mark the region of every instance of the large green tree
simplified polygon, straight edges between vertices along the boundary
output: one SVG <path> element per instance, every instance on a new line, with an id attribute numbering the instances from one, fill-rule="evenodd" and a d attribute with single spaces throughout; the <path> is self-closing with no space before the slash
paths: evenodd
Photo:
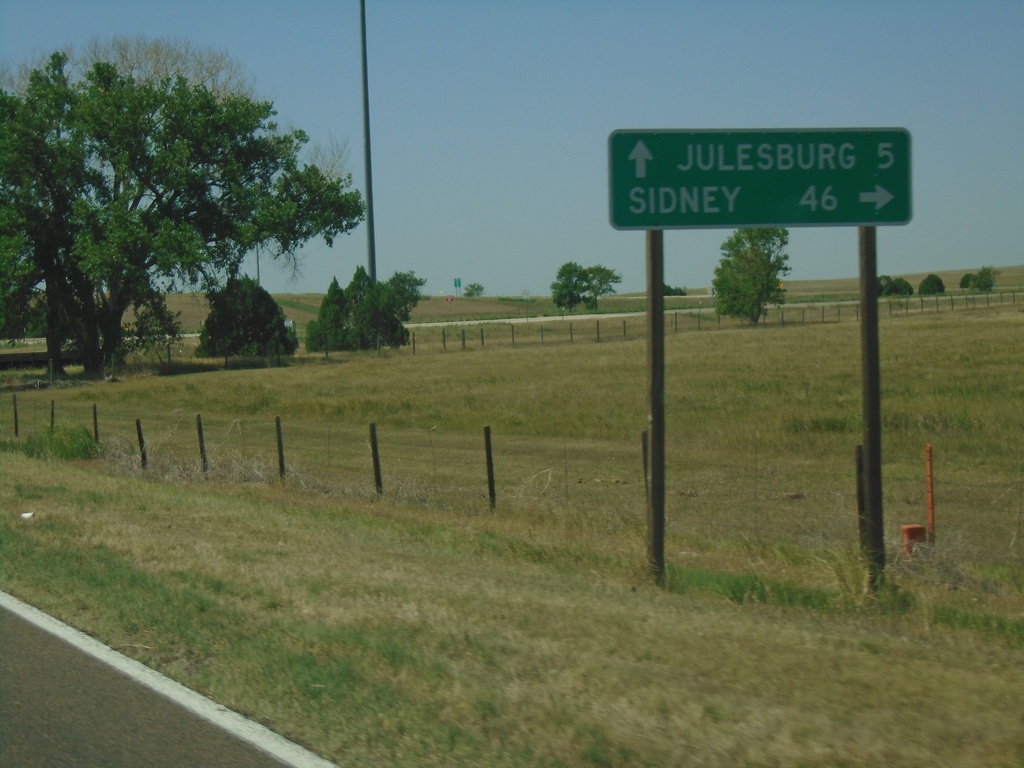
<path id="1" fill-rule="evenodd" d="M 921 296 L 928 296 L 941 294 L 945 294 L 945 286 L 943 281 L 938 275 L 931 273 L 924 278 L 919 285 L 918 291 Z"/>
<path id="2" fill-rule="evenodd" d="M 295 266 L 300 247 L 319 235 L 329 244 L 361 221 L 364 207 L 359 193 L 351 188 L 351 177 L 299 161 L 308 138 L 301 130 L 279 131 L 272 104 L 232 90 L 208 74 L 136 77 L 137 67 L 97 60 L 77 79 L 66 55 L 54 54 L 45 66 L 34 69 L 22 85 L 0 94 L 0 260 L 13 262 L 18 276 L 15 285 L 0 284 L 5 304 L 20 301 L 32 287 L 43 286 L 47 311 L 47 349 L 54 360 L 68 343 L 77 347 L 90 374 L 101 373 L 104 361 L 121 350 L 127 318 L 145 317 L 150 325 L 173 326 L 160 297 L 167 291 L 185 286 L 214 291 L 236 276 L 245 254 L 258 246 L 284 264 Z"/>
<path id="3" fill-rule="evenodd" d="M 598 297 L 616 293 L 613 286 L 621 282 L 621 275 L 610 268 L 600 265 L 584 267 L 575 262 L 566 262 L 558 270 L 555 281 L 551 284 L 552 300 L 558 308 L 571 312 L 577 306 L 581 304 L 592 310 L 597 309 Z"/>
<path id="4" fill-rule="evenodd" d="M 231 356 L 255 356 L 292 355 L 298 347 L 295 331 L 287 326 L 283 311 L 270 294 L 248 275 L 230 279 L 222 289 L 211 291 L 207 296 L 210 306 L 210 312 L 201 329 L 197 355 L 210 357 L 223 356 L 226 364 Z"/>
<path id="5" fill-rule="evenodd" d="M 752 323 L 759 323 L 768 304 L 780 304 L 785 302 L 785 291 L 781 278 L 790 271 L 786 249 L 788 242 L 788 231 L 784 228 L 743 228 L 733 233 L 721 246 L 722 258 L 714 273 L 713 286 L 715 293 L 717 314 L 746 318 Z"/>
<path id="6" fill-rule="evenodd" d="M 335 277 L 321 303 L 317 318 L 307 325 L 306 342 L 308 351 L 335 351 L 372 349 L 386 346 L 396 348 L 409 343 L 409 331 L 405 326 L 420 298 L 420 290 L 426 283 L 425 279 L 416 277 L 414 272 L 397 272 L 387 281 L 373 281 L 361 265 L 356 271 L 350 284 L 342 291 Z"/>
<path id="7" fill-rule="evenodd" d="M 914 291 L 912 286 L 906 278 L 898 277 L 894 278 L 888 275 L 880 275 L 878 278 L 878 296 L 883 297 L 898 296 L 907 297 L 912 296 Z"/>
<path id="8" fill-rule="evenodd" d="M 321 303 L 317 317 L 306 325 L 306 347 L 308 351 L 326 353 L 346 349 L 347 319 L 347 308 L 344 291 L 334 277 Z"/>
<path id="9" fill-rule="evenodd" d="M 556 274 L 556 278 L 551 285 L 553 303 L 559 308 L 570 312 L 585 301 L 586 283 L 586 269 L 576 262 L 569 262 L 563 263 Z"/>
<path id="10" fill-rule="evenodd" d="M 990 266 L 982 267 L 977 273 L 969 273 L 964 275 L 960 283 L 960 287 L 972 290 L 986 292 L 992 291 L 995 288 L 998 271 L 994 268 Z"/>
<path id="11" fill-rule="evenodd" d="M 586 299 L 585 304 L 589 310 L 597 310 L 598 297 L 615 294 L 614 285 L 621 283 L 621 274 L 603 265 L 593 265 L 586 270 Z"/>

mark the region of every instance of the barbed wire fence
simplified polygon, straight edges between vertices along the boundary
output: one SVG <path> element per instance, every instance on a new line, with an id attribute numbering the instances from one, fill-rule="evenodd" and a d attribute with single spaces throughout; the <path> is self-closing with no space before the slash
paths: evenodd
<path id="1" fill-rule="evenodd" d="M 647 339 L 647 318 L 641 314 L 605 314 L 598 317 L 576 318 L 570 315 L 561 318 L 541 317 L 514 322 L 492 321 L 459 321 L 412 326 L 407 352 L 413 354 L 447 353 L 490 348 L 509 348 L 567 344 L 603 343 Z M 1018 306 L 1017 290 L 979 294 L 945 294 L 933 296 L 885 297 L 879 303 L 880 316 L 893 318 L 952 312 L 965 313 Z M 825 299 L 767 307 L 760 321 L 761 326 L 814 325 L 859 322 L 860 308 L 857 301 L 831 301 Z M 668 333 L 727 330 L 749 326 L 749 320 L 718 315 L 709 300 L 709 306 L 685 311 L 669 311 L 665 313 L 665 328 Z"/>
<path id="2" fill-rule="evenodd" d="M 494 429 L 490 477 L 483 424 L 478 435 L 428 428 L 360 426 L 327 419 L 289 423 L 278 419 L 195 414 L 182 411 L 108 420 L 95 407 L 61 405 L 37 399 L 19 415 L 21 435 L 53 428 L 56 418 L 94 432 L 102 459 L 121 473 L 175 482 L 288 483 L 302 491 L 370 501 L 380 495 L 392 500 L 456 511 L 489 512 L 492 497 L 496 514 L 544 514 L 544 510 L 569 509 L 598 529 L 616 531 L 643 526 L 646 508 L 641 432 L 634 441 L 506 434 Z M 734 462 L 696 461 L 684 451 L 670 452 L 666 469 L 667 531 L 675 540 L 698 549 L 703 542 L 739 540 L 766 547 L 788 547 L 812 553 L 858 541 L 854 445 L 850 446 L 849 467 L 808 465 L 778 457 L 754 439 L 747 454 Z M 974 467 L 942 462 L 941 451 L 935 465 L 936 545 L 954 549 L 963 562 L 1024 565 L 1024 465 L 1013 458 Z M 901 525 L 925 523 L 926 474 L 922 451 L 921 457 L 898 456 L 883 467 L 887 542 L 898 557 Z M 0 431 L 13 435 L 13 418 L 2 418 Z M 374 466 L 379 466 L 379 495 Z"/>

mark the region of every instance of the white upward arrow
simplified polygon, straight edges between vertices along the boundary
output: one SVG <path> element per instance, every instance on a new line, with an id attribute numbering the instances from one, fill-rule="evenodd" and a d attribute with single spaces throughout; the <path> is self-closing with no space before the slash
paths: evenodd
<path id="1" fill-rule="evenodd" d="M 881 186 L 876 184 L 874 192 L 864 192 L 860 193 L 859 198 L 860 202 L 865 203 L 874 203 L 876 211 L 880 209 L 893 199 L 893 195 Z"/>
<path id="2" fill-rule="evenodd" d="M 646 163 L 654 158 L 642 140 L 639 140 L 634 148 L 628 157 L 628 159 L 635 162 L 635 174 L 637 178 L 646 178 Z"/>

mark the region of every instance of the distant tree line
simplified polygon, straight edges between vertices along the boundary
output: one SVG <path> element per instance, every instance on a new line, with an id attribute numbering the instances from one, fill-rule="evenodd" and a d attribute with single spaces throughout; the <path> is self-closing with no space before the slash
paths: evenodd
<path id="1" fill-rule="evenodd" d="M 984 267 L 976 273 L 967 273 L 962 277 L 959 285 L 960 289 L 982 292 L 987 292 L 994 289 L 998 272 L 992 267 Z M 911 284 L 905 278 L 882 275 L 878 277 L 879 295 L 883 297 L 890 296 L 908 297 L 914 295 L 914 290 Z M 919 295 L 924 296 L 940 295 L 946 293 L 946 288 L 941 278 L 933 273 L 926 276 L 919 285 L 918 290 Z"/>
<path id="2" fill-rule="evenodd" d="M 389 347 L 396 348 L 409 343 L 409 333 L 405 325 L 420 297 L 420 290 L 426 281 L 409 272 L 396 272 L 388 281 L 374 282 L 360 265 L 349 285 L 342 291 L 335 277 L 321 302 L 317 318 L 307 325 L 305 334 L 306 350 L 313 352 L 348 351 Z M 197 355 L 207 357 L 223 357 L 227 366 L 230 357 L 271 357 L 292 355 L 299 347 L 299 339 L 293 325 L 286 321 L 283 311 L 270 294 L 251 277 L 243 276 L 229 281 L 225 287 L 208 293 L 210 312 L 201 329 Z"/>
<path id="3" fill-rule="evenodd" d="M 753 323 L 759 322 L 769 304 L 782 304 L 785 300 L 785 288 L 781 279 L 789 270 L 787 253 L 788 233 L 785 228 L 744 228 L 736 231 L 721 245 L 722 257 L 712 284 L 715 292 L 717 313 L 734 317 L 742 317 Z M 984 267 L 979 272 L 966 274 L 961 281 L 960 288 L 978 291 L 989 291 L 994 288 L 997 271 L 991 267 Z M 878 279 L 879 296 L 913 296 L 914 288 L 906 278 L 881 275 Z M 921 296 L 944 294 L 946 289 L 941 278 L 933 273 L 926 276 L 917 287 Z"/>

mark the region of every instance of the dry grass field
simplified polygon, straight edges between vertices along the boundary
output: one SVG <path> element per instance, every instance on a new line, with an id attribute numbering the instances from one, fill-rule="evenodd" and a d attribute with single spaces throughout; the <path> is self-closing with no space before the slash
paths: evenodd
<path id="1" fill-rule="evenodd" d="M 754 328 L 674 317 L 667 336 L 668 485 L 667 586 L 654 587 L 644 567 L 644 497 L 639 436 L 646 422 L 643 322 L 604 320 L 599 344 L 588 323 L 521 330 L 514 347 L 504 327 L 464 346 L 453 329 L 444 350 L 437 329 L 419 329 L 417 350 L 298 358 L 283 367 L 220 367 L 176 351 L 168 376 L 153 362 L 135 361 L 118 380 L 45 387 L 31 371 L 5 375 L 0 427 L 5 458 L 0 467 L 0 586 L 343 765 L 616 766 L 1019 766 L 1024 763 L 1024 468 L 1019 441 L 1024 422 L 1024 298 L 948 308 L 902 304 L 882 313 L 883 475 L 889 564 L 882 592 L 868 596 L 856 547 L 854 448 L 860 438 L 859 325 L 841 312 Z M 924 443 L 936 453 L 937 541 L 908 559 L 900 554 L 900 524 L 924 522 Z M 483 427 L 493 430 L 497 505 L 488 505 Z M 384 494 L 375 493 L 368 430 L 378 428 Z M 204 474 L 197 450 L 196 413 L 202 416 L 210 470 Z M 275 418 L 281 419 L 287 473 L 279 476 Z M 135 419 L 144 427 L 148 464 L 141 468 Z M 101 441 L 92 445 L 94 404 Z"/>

